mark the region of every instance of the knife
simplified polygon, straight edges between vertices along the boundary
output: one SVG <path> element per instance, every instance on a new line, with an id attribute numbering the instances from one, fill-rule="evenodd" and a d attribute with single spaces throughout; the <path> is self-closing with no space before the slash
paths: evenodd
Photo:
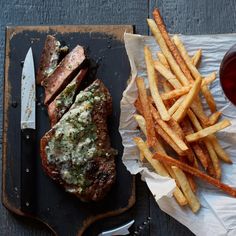
<path id="1" fill-rule="evenodd" d="M 129 235 L 130 233 L 128 229 L 132 226 L 135 221 L 133 220 L 129 221 L 131 222 L 126 223 L 126 224 L 121 226 L 117 228 L 112 229 L 107 231 L 105 231 L 99 234 L 98 236 L 108 236 L 123 235 Z"/>
<path id="2" fill-rule="evenodd" d="M 36 134 L 35 101 L 35 79 L 34 62 L 33 57 L 32 50 L 30 47 L 24 61 L 21 80 L 21 210 L 26 213 L 33 214 L 35 210 L 35 203 L 34 205 L 36 195 L 35 192 L 35 159 L 36 151 L 35 138 Z"/>

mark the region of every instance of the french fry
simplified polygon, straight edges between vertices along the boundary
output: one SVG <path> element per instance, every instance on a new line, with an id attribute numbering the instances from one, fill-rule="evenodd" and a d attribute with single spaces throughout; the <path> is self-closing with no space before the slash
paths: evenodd
<path id="1" fill-rule="evenodd" d="M 216 109 L 216 104 L 214 100 L 213 96 L 207 86 L 206 85 L 202 87 L 201 90 L 204 96 L 205 97 L 209 107 L 212 113 L 215 112 L 216 112 L 217 108 Z"/>
<path id="2" fill-rule="evenodd" d="M 199 144 L 200 143 L 194 142 L 191 145 L 191 146 L 194 151 L 194 152 L 198 158 L 198 159 L 201 163 L 204 169 L 206 170 L 208 166 L 208 162 L 207 157 Z"/>
<path id="3" fill-rule="evenodd" d="M 149 85 L 152 97 L 157 108 L 159 112 L 161 117 L 164 121 L 168 121 L 170 118 L 170 116 L 163 102 L 159 93 L 158 88 L 156 83 L 157 77 L 154 67 L 152 56 L 150 49 L 146 46 L 144 48 L 144 52 L 147 70 L 148 75 Z"/>
<path id="4" fill-rule="evenodd" d="M 183 140 L 185 139 L 185 136 L 183 131 L 180 126 L 178 122 L 177 122 L 172 118 L 167 122 L 168 124 L 179 137 Z"/>
<path id="5" fill-rule="evenodd" d="M 157 51 L 157 56 L 159 60 L 166 68 L 166 69 L 170 70 L 170 66 L 169 66 L 168 62 L 163 54 L 164 53 L 158 52 Z"/>
<path id="6" fill-rule="evenodd" d="M 159 153 L 155 153 L 153 157 L 155 159 L 160 161 L 165 162 L 178 167 L 184 171 L 203 180 L 212 185 L 220 189 L 230 195 L 234 197 L 236 197 L 236 189 L 233 188 L 223 183 L 217 179 L 213 178 L 199 170 L 190 166 L 175 159 L 167 155 L 164 155 Z"/>
<path id="7" fill-rule="evenodd" d="M 145 135 L 146 137 L 146 123 L 144 117 L 140 115 L 135 114 L 134 117 L 138 124 L 140 128 Z M 166 154 L 165 150 L 160 142 L 157 140 L 155 147 L 154 145 L 154 150 L 163 154 Z M 170 166 L 165 164 L 164 162 L 163 164 L 164 166 L 169 173 L 171 177 L 175 179 L 175 175 L 174 175 L 173 171 Z M 176 181 L 177 186 L 179 186 L 179 184 L 177 180 Z"/>
<path id="8" fill-rule="evenodd" d="M 162 100 L 166 100 L 178 97 L 183 95 L 189 92 L 189 91 L 192 87 L 192 84 L 188 85 L 190 86 L 186 86 L 176 89 L 172 90 L 166 93 L 161 94 L 161 96 Z M 214 71 L 213 73 L 212 73 L 207 77 L 203 80 L 202 81 L 201 87 L 202 86 L 207 85 L 216 79 L 216 75 Z M 212 113 L 216 115 L 216 111 L 215 113 Z"/>
<path id="9" fill-rule="evenodd" d="M 169 109 L 168 111 L 170 115 L 173 115 L 179 107 L 181 103 L 182 103 L 186 96 L 185 95 L 180 97 L 175 101 L 175 102 Z"/>
<path id="10" fill-rule="evenodd" d="M 200 208 L 200 203 L 199 201 L 193 192 L 185 175 L 183 171 L 179 168 L 175 166 L 172 166 L 172 170 L 173 170 L 180 184 L 182 190 L 185 196 L 186 197 L 189 204 L 189 205 L 194 213 L 196 213 Z"/>
<path id="11" fill-rule="evenodd" d="M 220 117 L 222 113 L 223 112 L 217 111 L 213 113 L 212 113 L 210 117 L 209 118 L 209 123 L 208 121 L 209 125 L 213 125 L 217 122 Z"/>
<path id="12" fill-rule="evenodd" d="M 191 86 L 185 86 L 178 89 L 175 89 L 169 92 L 161 94 L 162 101 L 163 100 L 167 100 L 179 97 L 183 95 L 188 93 L 191 88 Z"/>
<path id="13" fill-rule="evenodd" d="M 193 142 L 208 136 L 209 135 L 214 133 L 227 127 L 231 124 L 229 120 L 226 119 L 216 124 L 203 129 L 195 133 L 188 135 L 185 137 L 188 142 Z"/>
<path id="14" fill-rule="evenodd" d="M 156 172 L 162 176 L 168 177 L 169 175 L 163 165 L 158 161 L 152 158 L 153 154 L 151 152 L 148 148 L 148 147 L 143 140 L 139 137 L 134 137 L 133 140 L 139 149 L 143 154 L 147 160 L 152 166 Z"/>
<path id="15" fill-rule="evenodd" d="M 200 101 L 199 96 L 197 96 L 195 102 L 194 101 L 191 105 L 191 108 L 194 113 L 200 121 L 201 123 L 202 124 L 207 125 L 209 122 L 209 120 L 205 113 L 203 109 Z"/>
<path id="16" fill-rule="evenodd" d="M 213 146 L 207 137 L 206 139 L 203 139 L 203 141 L 206 147 L 208 152 L 211 159 L 212 164 L 214 168 L 214 173 L 215 177 L 219 179 L 221 176 L 221 170 L 218 158 L 215 151 Z M 198 132 L 202 131 L 203 130 L 201 126 L 194 113 L 190 110 L 188 111 L 188 115 L 194 126 Z M 210 169 L 209 168 L 211 168 L 211 165 L 208 169 L 210 171 L 211 175 L 213 174 L 213 171 Z M 208 164 L 209 166 L 209 161 Z"/>
<path id="17" fill-rule="evenodd" d="M 147 22 L 151 30 L 151 31 L 160 47 L 160 48 L 162 52 L 166 58 L 171 68 L 174 72 L 181 83 L 183 85 L 187 85 L 189 84 L 188 80 L 183 73 L 179 66 L 176 62 L 167 46 L 165 41 L 163 37 L 154 20 L 151 19 L 147 19 Z"/>
<path id="18" fill-rule="evenodd" d="M 162 128 L 162 127 L 157 124 L 156 123 L 155 128 L 156 133 L 160 135 L 166 143 L 172 147 L 176 152 L 179 156 L 184 156 L 185 154 L 185 152 L 180 149 L 176 144 L 169 136 Z"/>
<path id="19" fill-rule="evenodd" d="M 191 63 L 191 59 L 188 54 L 187 51 L 184 46 L 182 42 L 176 34 L 173 38 L 173 41 L 178 49 L 182 57 L 185 61 L 194 78 L 196 79 L 203 76 L 199 73 L 196 67 Z M 216 111 L 216 105 L 213 97 L 207 87 L 208 86 L 203 86 L 202 88 L 202 92 L 209 106 L 211 111 L 214 112 Z"/>
<path id="20" fill-rule="evenodd" d="M 197 157 L 200 161 L 204 168 L 206 169 L 208 164 L 207 157 L 203 151 L 198 143 L 194 142 L 195 143 L 191 143 L 190 148 L 191 146 L 193 150 Z M 188 118 L 187 117 L 181 122 L 181 126 L 185 135 L 187 135 L 193 133 L 194 133 L 194 131 Z M 196 165 L 195 166 L 196 168 Z"/>
<path id="21" fill-rule="evenodd" d="M 167 79 L 170 84 L 175 88 L 181 88 L 182 86 L 181 84 L 174 74 L 169 70 L 159 61 L 155 61 L 154 64 L 155 69 L 166 79 Z"/>
<path id="22" fill-rule="evenodd" d="M 143 114 L 146 121 L 147 127 L 147 142 L 149 146 L 154 146 L 156 142 L 156 138 L 154 129 L 154 125 L 152 116 L 150 110 L 148 99 L 144 82 L 142 78 L 136 78 L 136 82 L 138 89 L 139 94 L 139 98 L 141 102 L 142 106 Z"/>
<path id="23" fill-rule="evenodd" d="M 220 145 L 217 139 L 214 135 L 209 135 L 208 138 L 210 140 L 213 147 L 216 153 L 221 160 L 227 163 L 232 164 L 232 161 L 229 156 Z"/>
<path id="24" fill-rule="evenodd" d="M 141 102 L 139 98 L 137 98 L 134 104 L 135 107 L 137 111 L 138 112 L 143 115 L 143 111 Z"/>
<path id="25" fill-rule="evenodd" d="M 171 177 L 170 176 L 162 164 L 158 161 L 152 158 L 153 154 L 151 152 L 148 148 L 144 141 L 140 138 L 138 137 L 133 138 L 134 141 L 140 150 L 140 152 L 142 152 L 155 171 L 162 176 L 169 177 Z M 177 201 L 181 206 L 183 206 L 187 204 L 187 201 L 183 194 L 178 187 L 177 185 L 173 193 L 173 194 Z"/>
<path id="26" fill-rule="evenodd" d="M 196 79 L 192 87 L 181 104 L 173 115 L 172 117 L 178 122 L 180 122 L 185 116 L 187 112 L 187 111 L 191 105 L 193 101 L 197 95 L 201 87 L 201 83 L 202 81 L 201 77 L 200 77 Z"/>
<path id="27" fill-rule="evenodd" d="M 197 66 L 200 62 L 200 61 L 202 54 L 202 49 L 198 49 L 200 50 L 197 50 L 193 57 L 191 59 L 191 63 L 195 66 Z"/>
<path id="28" fill-rule="evenodd" d="M 221 175 L 222 173 L 218 157 L 217 156 L 216 152 L 215 152 L 213 147 L 210 141 L 207 139 L 206 141 L 205 139 L 205 144 L 211 158 L 212 163 L 215 171 L 216 178 L 219 179 L 221 178 Z"/>
<path id="29" fill-rule="evenodd" d="M 145 158 L 143 153 L 140 151 L 139 155 L 140 153 L 140 161 L 143 162 Z"/>
<path id="30" fill-rule="evenodd" d="M 183 72 L 183 73 L 190 82 L 193 82 L 193 79 L 189 70 L 187 66 L 178 51 L 178 50 L 175 45 L 171 40 L 169 36 L 162 18 L 158 9 L 154 9 L 153 13 L 153 17 L 158 27 L 160 32 L 168 47 L 170 51 L 180 68 Z"/>
<path id="31" fill-rule="evenodd" d="M 158 125 L 162 127 L 162 128 L 168 135 L 176 144 L 182 151 L 187 151 L 188 149 L 187 145 L 184 142 L 181 138 L 180 136 L 176 135 L 173 131 L 168 125 L 166 122 L 161 119 L 160 119 L 159 115 L 157 111 L 151 103 L 150 105 L 151 112 L 152 114 L 154 119 L 157 123 Z"/>

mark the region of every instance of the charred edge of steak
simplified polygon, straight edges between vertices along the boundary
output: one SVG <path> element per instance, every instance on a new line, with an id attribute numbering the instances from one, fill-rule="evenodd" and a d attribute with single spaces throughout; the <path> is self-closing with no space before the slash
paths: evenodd
<path id="1" fill-rule="evenodd" d="M 56 67 L 59 61 L 61 56 L 65 56 L 68 51 L 68 47 L 64 46 L 65 47 L 61 47 L 61 43 L 54 37 L 50 35 L 49 34 L 46 38 L 43 50 L 41 56 L 36 78 L 37 84 L 41 84 L 41 82 L 51 74 L 52 74 Z"/>
<path id="2" fill-rule="evenodd" d="M 79 45 L 77 45 L 70 53 L 65 56 L 65 57 L 59 64 L 51 75 L 43 80 L 41 84 L 45 89 L 45 99 L 44 101 L 45 105 L 49 105 L 49 103 L 53 101 L 58 94 L 68 85 L 81 68 L 83 66 L 83 62 L 86 60 L 84 49 Z"/>
<path id="3" fill-rule="evenodd" d="M 48 106 L 48 114 L 50 119 L 51 127 L 55 125 L 68 110 L 70 108 L 74 101 L 79 87 L 82 80 L 86 77 L 88 69 L 84 68 L 85 69 L 81 69 L 74 79 L 70 82 L 62 92 L 55 98 L 53 102 L 51 102 Z"/>
<path id="4" fill-rule="evenodd" d="M 115 159 L 116 151 L 111 148 L 106 121 L 108 116 L 111 112 L 111 107 L 112 103 L 110 94 L 101 81 L 96 80 L 93 84 L 77 95 L 76 100 L 70 109 L 62 118 L 41 140 L 41 150 L 42 162 L 44 169 L 48 175 L 62 185 L 69 192 L 74 194 L 83 201 L 97 201 L 102 199 L 110 189 L 116 178 Z"/>

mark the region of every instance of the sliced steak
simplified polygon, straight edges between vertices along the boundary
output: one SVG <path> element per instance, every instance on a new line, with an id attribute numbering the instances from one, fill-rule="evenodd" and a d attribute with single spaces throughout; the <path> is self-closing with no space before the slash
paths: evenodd
<path id="1" fill-rule="evenodd" d="M 64 186 L 65 190 L 75 195 L 84 201 L 97 201 L 102 199 L 110 189 L 116 178 L 115 159 L 116 151 L 111 146 L 107 126 L 107 116 L 111 114 L 112 102 L 109 92 L 100 80 L 96 80 L 88 87 L 77 95 L 74 103 L 65 115 L 61 119 L 41 140 L 41 152 L 42 164 L 47 174 L 53 179 Z"/>
<path id="2" fill-rule="evenodd" d="M 53 73 L 57 66 L 59 59 L 60 54 L 63 49 L 63 51 L 67 50 L 68 52 L 68 47 L 62 47 L 61 49 L 61 43 L 54 37 L 50 35 L 49 34 L 46 38 L 44 46 L 40 60 L 39 67 L 37 72 L 36 81 L 37 79 L 37 84 L 41 84 L 42 81 Z"/>
<path id="3" fill-rule="evenodd" d="M 85 59 L 85 55 L 83 47 L 79 45 L 77 45 L 70 53 L 65 56 L 65 57 L 59 64 L 51 75 L 43 80 L 41 84 L 45 89 L 45 98 L 44 103 L 48 106 L 50 102 L 54 100 L 57 95 L 62 91 L 73 78 L 74 74 L 76 71 L 84 61 Z"/>
<path id="4" fill-rule="evenodd" d="M 51 127 L 55 125 L 60 119 L 64 114 L 70 107 L 73 103 L 78 90 L 79 86 L 81 82 L 85 77 L 87 73 L 88 68 L 83 68 L 85 69 L 81 69 L 74 79 L 70 82 L 62 92 L 48 105 L 48 113 L 51 125 Z"/>

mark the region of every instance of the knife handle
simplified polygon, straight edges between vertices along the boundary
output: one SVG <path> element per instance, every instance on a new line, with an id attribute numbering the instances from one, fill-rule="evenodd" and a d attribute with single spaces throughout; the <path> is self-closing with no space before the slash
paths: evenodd
<path id="1" fill-rule="evenodd" d="M 27 128 L 28 129 L 23 129 L 21 132 L 21 210 L 26 213 L 33 214 L 34 214 L 36 205 L 36 187 L 35 189 L 36 183 L 36 172 L 35 174 L 36 166 L 36 130 Z"/>

